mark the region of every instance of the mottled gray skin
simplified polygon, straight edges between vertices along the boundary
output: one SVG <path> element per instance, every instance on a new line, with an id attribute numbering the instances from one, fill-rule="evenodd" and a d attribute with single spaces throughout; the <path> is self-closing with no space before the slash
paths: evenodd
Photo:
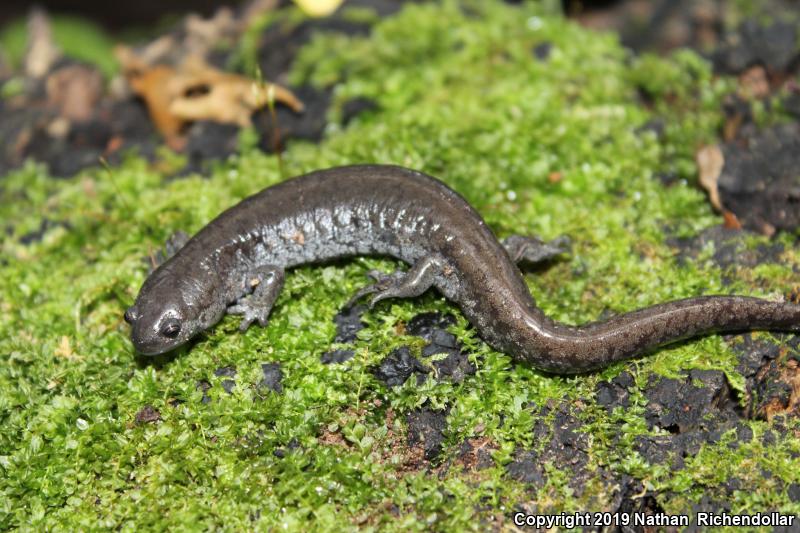
<path id="1" fill-rule="evenodd" d="M 759 329 L 800 331 L 800 306 L 740 296 L 707 296 L 669 302 L 580 327 L 559 324 L 546 317 L 533 300 L 515 261 L 546 259 L 561 251 L 537 240 L 515 236 L 501 244 L 472 207 L 462 197 L 434 178 L 401 167 L 368 165 L 328 169 L 291 179 L 250 197 L 218 216 L 149 276 L 125 318 L 132 324 L 132 341 L 141 354 L 157 354 L 171 350 L 218 322 L 226 312 L 243 314 L 242 330 L 256 320 L 263 325 L 281 288 L 284 270 L 297 265 L 356 255 L 389 255 L 412 265 L 409 271 L 388 276 L 372 273 L 378 282 L 356 295 L 373 294 L 372 304 L 384 298 L 415 296 L 432 286 L 456 304 L 489 345 L 543 370 L 567 374 L 593 370 L 671 342 L 712 332 Z"/>

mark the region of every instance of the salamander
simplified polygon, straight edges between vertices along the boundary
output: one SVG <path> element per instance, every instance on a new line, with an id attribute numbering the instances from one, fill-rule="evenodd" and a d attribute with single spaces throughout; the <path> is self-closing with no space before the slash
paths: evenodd
<path id="1" fill-rule="evenodd" d="M 393 273 L 369 272 L 375 282 L 359 290 L 347 305 L 369 295 L 370 308 L 383 299 L 416 297 L 432 287 L 458 306 L 482 339 L 494 348 L 544 371 L 562 374 L 586 372 L 642 354 L 669 343 L 709 333 L 758 329 L 800 331 L 800 305 L 742 296 L 701 296 L 663 303 L 577 327 L 548 319 L 532 298 L 518 264 L 546 261 L 568 250 L 567 238 L 546 242 L 537 238 L 513 235 L 500 242 L 468 201 L 440 181 L 420 172 L 396 166 L 360 165 L 320 170 L 273 185 L 226 210 L 198 232 L 147 277 L 133 305 L 125 312 L 135 350 L 149 356 L 172 350 L 218 322 L 226 313 L 242 315 L 241 331 L 256 323 L 264 326 L 283 285 L 286 270 L 299 265 L 358 255 L 392 256 L 411 266 L 407 270 Z"/>

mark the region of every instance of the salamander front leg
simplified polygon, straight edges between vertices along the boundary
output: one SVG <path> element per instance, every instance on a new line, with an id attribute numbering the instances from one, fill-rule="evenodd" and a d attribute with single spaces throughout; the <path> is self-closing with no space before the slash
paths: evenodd
<path id="1" fill-rule="evenodd" d="M 178 230 L 171 235 L 167 240 L 165 244 L 166 260 L 176 254 L 179 250 L 185 246 L 190 239 L 189 235 L 185 231 Z"/>
<path id="2" fill-rule="evenodd" d="M 559 255 L 569 252 L 571 245 L 570 239 L 566 236 L 561 236 L 549 242 L 545 242 L 538 238 L 518 235 L 512 235 L 501 241 L 512 260 L 517 264 L 524 263 L 534 264 L 548 261 L 553 259 Z"/>
<path id="3" fill-rule="evenodd" d="M 163 249 L 150 254 L 149 261 L 149 273 L 153 272 L 156 268 L 165 262 L 183 248 L 190 239 L 189 235 L 182 231 L 178 230 L 171 235 L 165 242 Z"/>
<path id="4" fill-rule="evenodd" d="M 379 301 L 389 298 L 396 297 L 404 298 L 418 296 L 434 285 L 437 278 L 442 272 L 445 263 L 438 254 L 424 258 L 418 261 L 406 272 L 399 271 L 389 274 L 374 270 L 367 273 L 376 283 L 365 287 L 356 292 L 344 307 L 350 308 L 361 298 L 369 294 L 374 294 L 369 303 L 370 309 Z"/>
<path id="5" fill-rule="evenodd" d="M 255 269 L 246 275 L 246 293 L 235 301 L 235 303 L 227 308 L 227 313 L 244 315 L 239 329 L 244 332 L 252 323 L 257 321 L 262 326 L 266 326 L 268 322 L 268 317 L 275 302 L 284 284 L 284 269 L 270 265 L 266 265 Z M 248 291 L 252 287 L 252 294 Z"/>

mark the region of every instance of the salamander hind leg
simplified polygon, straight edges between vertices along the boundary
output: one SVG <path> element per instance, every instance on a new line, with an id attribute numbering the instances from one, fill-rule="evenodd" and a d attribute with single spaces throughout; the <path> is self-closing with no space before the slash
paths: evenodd
<path id="1" fill-rule="evenodd" d="M 553 259 L 562 254 L 569 252 L 571 245 L 570 239 L 566 236 L 561 236 L 551 241 L 546 242 L 535 236 L 531 236 L 511 235 L 503 240 L 502 244 L 513 261 L 518 264 L 523 263 L 533 264 L 542 263 Z"/>
<path id="2" fill-rule="evenodd" d="M 254 322 L 258 322 L 262 326 L 266 326 L 268 322 L 268 317 L 275 302 L 284 284 L 284 269 L 270 265 L 258 267 L 247 273 L 245 280 L 247 286 L 245 294 L 236 300 L 233 304 L 226 309 L 228 314 L 237 314 L 243 316 L 240 326 L 240 331 L 244 331 Z M 252 293 L 248 292 L 252 286 Z"/>
<path id="3" fill-rule="evenodd" d="M 374 284 L 364 287 L 355 293 L 345 306 L 347 308 L 351 307 L 362 297 L 373 294 L 369 304 L 370 308 L 380 301 L 392 297 L 405 298 L 418 296 L 434 285 L 443 272 L 445 263 L 439 255 L 431 255 L 419 260 L 407 272 L 399 271 L 389 274 L 373 270 L 367 274 L 375 280 Z"/>

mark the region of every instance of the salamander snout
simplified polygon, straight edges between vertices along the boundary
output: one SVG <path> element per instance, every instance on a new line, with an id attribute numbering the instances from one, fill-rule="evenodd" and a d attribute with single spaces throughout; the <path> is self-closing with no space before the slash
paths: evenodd
<path id="1" fill-rule="evenodd" d="M 138 316 L 138 312 L 135 306 L 130 306 L 126 311 L 124 315 L 124 319 L 128 324 L 133 325 L 136 320 L 137 320 Z"/>
<path id="2" fill-rule="evenodd" d="M 124 318 L 132 327 L 131 339 L 137 351 L 144 355 L 157 355 L 171 350 L 184 343 L 190 337 L 192 332 L 186 330 L 184 314 L 177 307 L 167 306 L 151 313 L 142 313 L 135 304 L 125 312 Z"/>

